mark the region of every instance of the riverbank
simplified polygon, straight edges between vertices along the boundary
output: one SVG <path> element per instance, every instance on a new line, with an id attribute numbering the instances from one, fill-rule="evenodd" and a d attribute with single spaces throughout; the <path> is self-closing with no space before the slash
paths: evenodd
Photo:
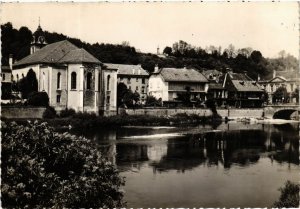
<path id="1" fill-rule="evenodd" d="M 189 115 L 185 114 L 177 114 L 172 116 L 168 116 L 130 115 L 124 115 L 106 116 L 108 117 L 100 116 L 96 116 L 95 114 L 81 113 L 77 113 L 73 115 L 68 117 L 57 117 L 49 119 L 39 119 L 39 121 L 46 122 L 57 129 L 77 129 L 86 130 L 93 129 L 99 127 L 110 127 L 133 126 L 164 126 L 175 125 L 208 124 L 221 123 L 221 117 L 217 115 L 201 116 L 193 114 Z M 27 119 L 3 119 L 6 121 L 15 121 L 20 124 L 28 122 Z"/>

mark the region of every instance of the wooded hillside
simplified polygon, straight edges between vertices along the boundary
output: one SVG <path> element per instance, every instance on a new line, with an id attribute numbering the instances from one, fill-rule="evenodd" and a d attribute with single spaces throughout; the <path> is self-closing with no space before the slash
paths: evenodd
<path id="1" fill-rule="evenodd" d="M 277 58 L 270 59 L 263 56 L 261 52 L 248 47 L 249 48 L 236 49 L 232 44 L 224 49 L 220 47 L 211 46 L 204 48 L 197 46 L 192 46 L 186 42 L 181 40 L 173 44 L 173 46 L 167 46 L 163 51 L 166 56 L 158 56 L 154 54 L 137 52 L 135 48 L 130 46 L 128 42 L 118 45 L 103 43 L 96 43 L 92 44 L 84 42 L 79 39 L 68 37 L 66 35 L 45 31 L 45 38 L 48 43 L 51 43 L 67 39 L 78 47 L 85 49 L 97 58 L 104 63 L 129 64 L 141 64 L 144 69 L 153 72 L 156 63 L 161 67 L 193 67 L 199 70 L 214 69 L 224 71 L 229 67 L 235 72 L 247 72 L 250 77 L 257 79 L 259 73 L 261 78 L 267 79 L 271 77 L 273 70 L 298 69 L 298 60 L 284 51 L 280 51 Z M 14 59 L 19 60 L 30 54 L 30 44 L 32 37 L 32 32 L 28 28 L 23 26 L 19 29 L 15 29 L 11 23 L 1 24 L 2 57 L 1 61 L 2 65 L 8 65 L 8 60 L 9 54 L 13 54 Z"/>

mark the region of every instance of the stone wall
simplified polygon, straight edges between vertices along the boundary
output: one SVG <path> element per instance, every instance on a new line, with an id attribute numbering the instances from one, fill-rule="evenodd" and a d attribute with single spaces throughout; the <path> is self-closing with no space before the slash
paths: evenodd
<path id="1" fill-rule="evenodd" d="M 119 114 L 125 113 L 129 115 L 144 115 L 163 116 L 167 115 L 171 116 L 173 115 L 185 113 L 189 115 L 194 114 L 202 116 L 208 116 L 212 115 L 212 113 L 210 109 L 185 109 L 175 108 L 173 109 L 119 109 Z M 233 118 L 240 118 L 251 117 L 258 118 L 262 117 L 264 111 L 262 108 L 252 109 L 239 109 L 234 108 L 230 109 L 221 109 L 217 110 L 218 113 L 221 117 L 226 118 L 224 117 Z"/>
<path id="2" fill-rule="evenodd" d="M 2 106 L 1 109 L 1 117 L 12 119 L 16 118 L 17 119 L 29 119 L 34 118 L 41 119 L 43 116 L 43 114 L 46 109 L 45 107 L 23 107 L 8 107 Z"/>

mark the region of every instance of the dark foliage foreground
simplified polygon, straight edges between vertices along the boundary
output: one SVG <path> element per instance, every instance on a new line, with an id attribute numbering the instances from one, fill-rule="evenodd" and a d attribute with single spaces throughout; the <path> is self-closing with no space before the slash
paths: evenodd
<path id="1" fill-rule="evenodd" d="M 1 197 L 3 208 L 32 208 L 53 207 L 58 208 L 99 207 L 110 208 L 122 206 L 123 191 L 119 188 L 124 184 L 124 180 L 120 177 L 118 172 L 114 166 L 103 158 L 98 150 L 96 145 L 82 137 L 76 137 L 67 133 L 61 134 L 55 133 L 52 128 L 45 123 L 29 122 L 25 125 L 18 125 L 14 122 L 10 123 L 2 123 L 2 162 L 1 166 L 2 172 Z"/>
<path id="2" fill-rule="evenodd" d="M 285 187 L 280 188 L 281 194 L 279 199 L 276 203 L 275 201 L 274 207 L 283 208 L 298 208 L 299 206 L 299 191 L 300 185 L 289 181 L 287 181 L 284 186 Z"/>

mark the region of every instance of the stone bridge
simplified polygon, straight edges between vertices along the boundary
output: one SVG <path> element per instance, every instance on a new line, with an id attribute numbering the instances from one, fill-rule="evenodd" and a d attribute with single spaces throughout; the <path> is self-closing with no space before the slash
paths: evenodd
<path id="1" fill-rule="evenodd" d="M 266 117 L 270 117 L 276 119 L 291 119 L 291 115 L 296 112 L 296 115 L 299 116 L 300 108 L 300 106 L 298 105 L 270 105 L 264 107 L 264 113 Z"/>

